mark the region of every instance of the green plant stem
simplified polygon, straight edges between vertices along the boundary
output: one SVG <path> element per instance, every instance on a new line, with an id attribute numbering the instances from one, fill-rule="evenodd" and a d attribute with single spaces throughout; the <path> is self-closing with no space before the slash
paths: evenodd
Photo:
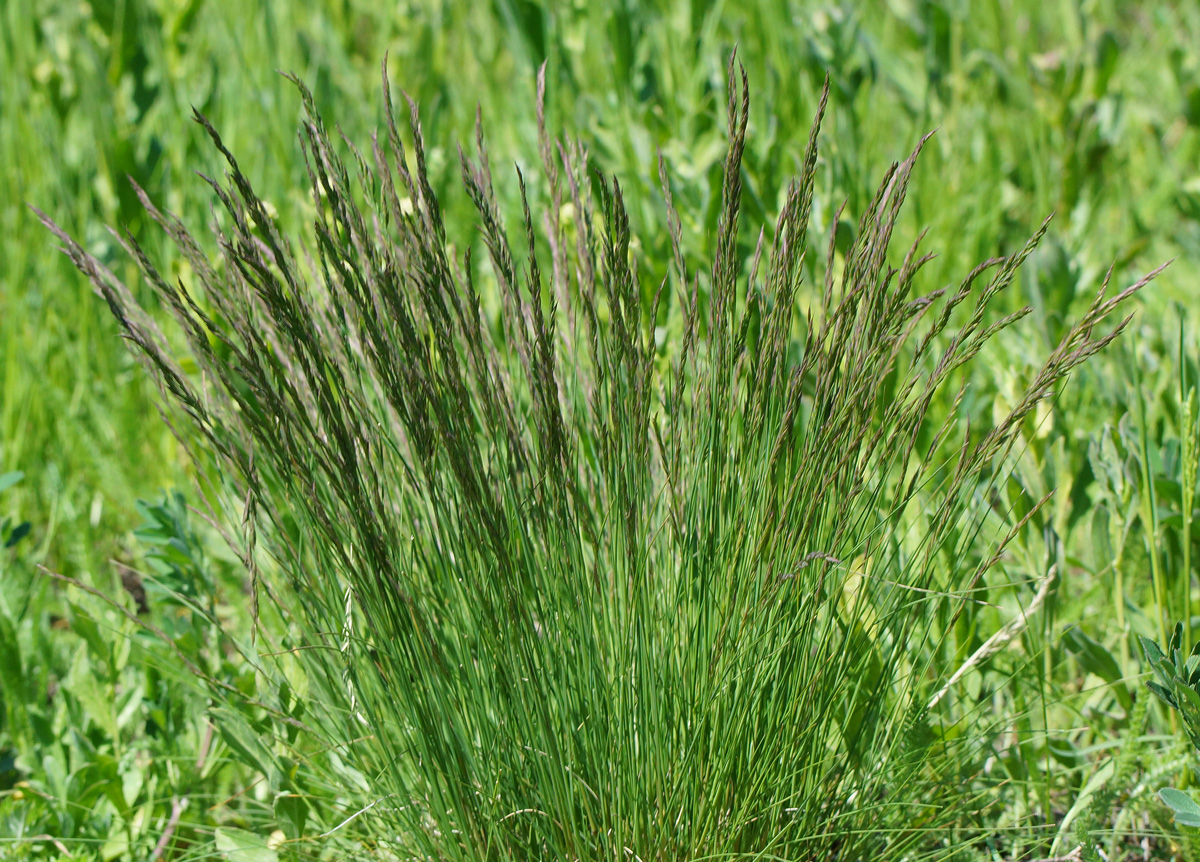
<path id="1" fill-rule="evenodd" d="M 1193 512 L 1197 471 L 1195 428 L 1196 421 L 1195 408 L 1195 389 L 1191 388 L 1183 404 L 1181 428 L 1181 509 L 1183 528 L 1181 540 L 1182 550 L 1182 570 L 1179 576 L 1180 604 L 1183 626 L 1185 651 L 1190 652 L 1193 643 L 1191 593 L 1191 544 Z M 1185 372 L 1181 355 L 1181 384 L 1187 385 L 1182 376 Z M 1183 334 L 1181 326 L 1181 352 Z"/>
<path id="2" fill-rule="evenodd" d="M 1184 627 L 1184 649 L 1189 652 L 1193 643 L 1191 602 L 1191 546 L 1192 500 L 1194 493 L 1194 484 L 1195 474 L 1193 469 L 1191 483 L 1185 483 L 1183 494 L 1183 504 L 1182 508 L 1183 526 L 1182 549 L 1183 563 L 1179 578 L 1180 600 L 1180 610 Z"/>
<path id="3" fill-rule="evenodd" d="M 1123 548 L 1117 554 L 1112 564 L 1115 583 L 1114 587 L 1115 595 L 1115 610 L 1118 630 L 1120 634 L 1121 665 L 1123 672 L 1128 674 L 1130 670 L 1131 655 L 1129 637 L 1129 628 L 1126 617 L 1125 608 L 1125 592 L 1122 562 Z"/>
<path id="4" fill-rule="evenodd" d="M 1140 374 L 1136 381 L 1136 395 L 1139 411 L 1139 437 L 1141 476 L 1143 491 L 1140 497 L 1140 513 L 1144 528 L 1147 552 L 1150 559 L 1152 576 L 1155 593 L 1155 612 L 1161 641 L 1165 643 L 1168 639 L 1167 617 L 1170 611 L 1168 594 L 1157 546 L 1158 530 L 1155 493 L 1150 464 L 1149 441 L 1149 431 L 1144 393 L 1141 387 Z"/>

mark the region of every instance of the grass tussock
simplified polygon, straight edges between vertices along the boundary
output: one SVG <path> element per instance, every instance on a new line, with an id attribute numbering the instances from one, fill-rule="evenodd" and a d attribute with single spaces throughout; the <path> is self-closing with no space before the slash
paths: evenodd
<path id="1" fill-rule="evenodd" d="M 620 184 L 593 171 L 583 145 L 554 139 L 540 122 L 541 205 L 523 191 L 519 224 L 505 227 L 480 126 L 473 154 L 461 153 L 463 187 L 476 209 L 491 275 L 468 253 L 456 255 L 428 178 L 417 108 L 410 103 L 407 151 L 384 79 L 387 131 L 364 151 L 333 139 L 299 80 L 305 111 L 302 138 L 317 216 L 305 247 L 284 236 L 213 126 L 196 114 L 229 165 L 226 181 L 209 180 L 220 203 L 219 254 L 209 258 L 186 226 L 140 197 L 191 267 L 191 284 L 169 280 L 130 235 L 122 241 L 181 328 L 198 371 L 186 371 L 163 333 L 120 280 L 47 218 L 166 394 L 165 413 L 203 443 L 210 484 L 245 504 L 238 545 L 255 588 L 288 623 L 292 640 L 262 647 L 296 656 L 308 695 L 279 694 L 278 744 L 294 743 L 299 727 L 337 749 L 363 778 L 342 788 L 352 820 L 327 833 L 356 834 L 374 852 L 444 859 L 948 858 L 969 842 L 988 788 L 969 749 L 983 738 L 979 717 L 951 713 L 939 692 L 955 668 L 943 641 L 977 582 L 999 560 L 1008 537 L 981 531 L 977 504 L 1000 476 L 1022 423 L 1062 379 L 1119 333 L 1128 319 L 1101 326 L 1142 281 L 1109 298 L 1103 289 L 997 423 L 972 430 L 961 415 L 963 369 L 996 333 L 1029 313 L 988 314 L 1046 230 L 1044 224 L 1017 255 L 984 261 L 954 286 L 920 293 L 919 273 L 931 255 L 890 245 L 920 148 L 887 172 L 844 255 L 831 237 L 825 262 L 805 263 L 825 92 L 787 202 L 747 259 L 740 247 L 741 163 L 749 119 L 749 85 L 731 61 L 721 218 L 710 267 L 689 263 L 665 163 L 659 167 L 675 259 L 667 281 L 645 302 Z M 291 815 L 297 843 L 306 837 L 303 793 Z M 823 274 L 823 283 L 803 284 L 804 270 Z M 499 316 L 484 313 L 494 290 Z"/>

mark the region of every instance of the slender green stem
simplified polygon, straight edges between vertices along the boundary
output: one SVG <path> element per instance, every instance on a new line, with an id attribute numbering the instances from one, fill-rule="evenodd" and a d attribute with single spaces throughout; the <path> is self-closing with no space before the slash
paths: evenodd
<path id="1" fill-rule="evenodd" d="M 1182 550 L 1182 570 L 1179 574 L 1180 611 L 1184 628 L 1184 649 L 1189 652 L 1193 644 L 1191 590 L 1191 539 L 1197 468 L 1195 430 L 1195 389 L 1188 393 L 1183 409 L 1182 429 L 1181 508 L 1183 527 L 1181 540 Z"/>
<path id="2" fill-rule="evenodd" d="M 1122 563 L 1123 551 L 1123 545 L 1117 552 L 1112 564 L 1114 576 L 1115 610 L 1118 630 L 1120 635 L 1121 666 L 1124 673 L 1130 674 L 1134 672 L 1131 663 L 1131 655 L 1128 623 L 1126 617 L 1126 602 L 1123 567 Z"/>
<path id="3" fill-rule="evenodd" d="M 1139 456 L 1141 471 L 1140 515 L 1142 522 L 1148 556 L 1150 560 L 1155 596 L 1155 612 L 1161 642 L 1168 643 L 1168 629 L 1167 618 L 1170 612 L 1168 593 L 1158 548 L 1157 504 L 1150 461 L 1149 432 L 1145 396 L 1139 374 L 1135 381 L 1135 395 L 1139 411 Z"/>
<path id="4" fill-rule="evenodd" d="M 1179 607 L 1184 629 L 1184 650 L 1190 652 L 1193 642 L 1191 592 L 1191 530 L 1197 471 L 1196 444 L 1196 396 L 1194 386 L 1189 386 L 1188 369 L 1185 352 L 1185 320 L 1181 311 L 1179 323 L 1178 352 L 1177 356 L 1181 410 L 1180 434 L 1181 438 L 1181 509 L 1183 528 L 1181 540 L 1182 550 L 1182 570 L 1178 576 L 1180 599 Z"/>

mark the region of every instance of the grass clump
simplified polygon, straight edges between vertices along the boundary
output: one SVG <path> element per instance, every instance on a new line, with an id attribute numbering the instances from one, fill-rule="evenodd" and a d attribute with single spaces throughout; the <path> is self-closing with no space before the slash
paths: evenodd
<path id="1" fill-rule="evenodd" d="M 993 427 L 969 429 L 961 413 L 963 366 L 1028 309 L 990 320 L 988 309 L 1044 234 L 1045 224 L 1017 255 L 984 261 L 955 286 L 921 294 L 914 287 L 928 256 L 912 245 L 893 266 L 889 244 L 919 150 L 887 172 L 844 255 L 832 236 L 823 267 L 805 263 L 823 98 L 801 163 L 775 224 L 763 224 L 752 254 L 739 245 L 742 163 L 749 117 L 748 83 L 731 62 L 721 213 L 710 266 L 689 263 L 665 165 L 659 162 L 675 261 L 667 281 L 645 302 L 620 184 L 591 170 L 586 148 L 539 131 L 544 199 L 538 221 L 521 177 L 522 221 L 510 242 L 480 130 L 474 156 L 461 154 L 463 184 L 476 210 L 492 273 L 479 273 L 470 250 L 458 257 L 428 179 L 417 111 L 410 102 L 411 154 L 400 136 L 384 76 L 387 134 L 367 150 L 335 145 L 302 83 L 304 149 L 317 213 L 308 250 L 285 238 L 214 128 L 196 114 L 229 165 L 227 182 L 209 181 L 220 202 L 219 255 L 210 259 L 183 223 L 140 198 L 191 266 L 192 284 L 166 279 L 131 235 L 122 241 L 181 328 L 197 370 L 189 371 L 125 284 L 48 219 L 164 390 L 167 415 L 205 443 L 195 458 L 242 522 L 237 544 L 265 612 L 282 614 L 287 637 L 262 649 L 295 658 L 308 696 L 279 695 L 274 745 L 290 751 L 298 728 L 341 753 L 345 820 L 318 824 L 294 771 L 262 767 L 285 802 L 291 846 L 355 834 L 372 852 L 440 858 L 664 859 L 745 856 L 803 859 L 948 858 L 977 838 L 973 816 L 989 800 L 979 766 L 988 725 L 969 709 L 954 713 L 943 687 L 954 669 L 946 635 L 1010 536 L 983 532 L 979 503 L 999 478 L 1022 423 L 1069 372 L 1107 344 L 1128 320 L 1096 329 L 1140 285 L 1095 300 Z M 213 721 L 234 739 L 229 709 L 216 707 Z M 823 272 L 822 284 L 804 285 L 804 271 Z"/>

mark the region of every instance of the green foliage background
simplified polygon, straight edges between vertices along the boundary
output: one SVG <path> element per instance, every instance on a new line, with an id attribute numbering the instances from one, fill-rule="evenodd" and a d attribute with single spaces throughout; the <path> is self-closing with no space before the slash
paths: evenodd
<path id="1" fill-rule="evenodd" d="M 178 504 L 137 507 L 167 487 L 189 488 L 189 461 L 156 415 L 154 388 L 120 343 L 110 316 L 23 203 L 35 203 L 134 283 L 136 279 L 103 224 L 126 225 L 160 261 L 173 253 L 143 215 L 126 175 L 194 227 L 210 219 L 211 193 L 193 173 L 223 169 L 188 111 L 206 113 L 290 234 L 312 217 L 296 135 L 300 100 L 279 69 L 307 81 L 324 115 L 360 143 L 381 122 L 377 67 L 386 52 L 391 79 L 420 102 L 433 184 L 458 244 L 477 243 L 470 206 L 458 189 L 457 141 L 470 141 L 477 103 L 485 121 L 502 205 L 514 213 L 516 174 L 498 166 L 536 161 L 535 70 L 546 62 L 549 127 L 582 137 L 599 167 L 622 178 L 648 294 L 659 284 L 671 258 L 655 163 L 660 149 L 670 166 L 690 257 L 707 258 L 716 229 L 724 148 L 724 64 L 736 45 L 753 89 L 743 204 L 751 222 L 778 214 L 787 178 L 796 170 L 825 73 L 832 83 L 813 213 L 820 234 L 844 200 L 852 217 L 866 204 L 885 168 L 936 127 L 917 167 L 898 248 L 929 227 L 927 285 L 958 277 L 979 259 L 1016 250 L 1049 212 L 1056 218 L 1010 302 L 1032 304 L 1036 313 L 991 351 L 967 398 L 967 410 L 985 424 L 1033 369 L 1027 358 L 1048 351 L 1094 295 L 1110 263 L 1121 286 L 1168 258 L 1176 263 L 1138 299 L 1138 317 L 1119 345 L 1080 371 L 1061 397 L 1029 430 L 1017 477 L 995 508 L 1013 519 L 1051 487 L 1058 495 L 1026 528 L 1008 575 L 1018 583 L 1058 565 L 1060 588 L 1007 665 L 1000 660 L 966 685 L 1021 700 L 1029 720 L 1001 756 L 1015 781 L 1004 814 L 1032 848 L 1048 845 L 1078 799 L 1108 799 L 1073 817 L 1165 834 L 1164 848 L 1186 840 L 1137 792 L 1138 768 L 1178 769 L 1169 752 L 1140 764 L 1107 759 L 1118 744 L 1173 731 L 1168 719 L 1151 707 L 1144 734 L 1123 679 L 1140 671 L 1127 646 L 1131 632 L 1156 637 L 1183 608 L 1192 554 L 1181 394 L 1196 381 L 1193 311 L 1200 242 L 1200 10 L 1194 3 L 921 0 L 855 3 L 423 3 L 98 0 L 94 2 L 9 1 L 0 6 L 0 351 L 0 475 L 19 470 L 25 478 L 0 493 L 0 515 L 32 527 L 1 559 L 0 687 L 8 717 L 0 732 L 0 855 L 117 857 L 151 850 L 176 798 L 211 798 L 210 824 L 221 821 L 221 802 L 251 782 L 230 757 L 195 766 L 205 733 L 173 657 L 96 597 L 61 588 L 33 568 L 39 563 L 134 605 L 112 560 L 168 574 L 172 586 L 206 578 L 224 599 L 169 634 L 211 672 L 253 690 L 254 673 L 206 645 L 218 621 L 237 629 L 248 615 L 240 572 L 204 526 L 184 526 Z M 963 621 L 956 652 L 963 658 L 1011 615 L 1008 604 Z M 170 601 L 149 595 L 157 626 L 168 628 Z M 99 796 L 109 797 L 116 820 L 93 822 Z M 855 228 L 850 219 L 836 227 L 843 248 Z M 36 835 L 76 837 L 56 846 Z"/>

